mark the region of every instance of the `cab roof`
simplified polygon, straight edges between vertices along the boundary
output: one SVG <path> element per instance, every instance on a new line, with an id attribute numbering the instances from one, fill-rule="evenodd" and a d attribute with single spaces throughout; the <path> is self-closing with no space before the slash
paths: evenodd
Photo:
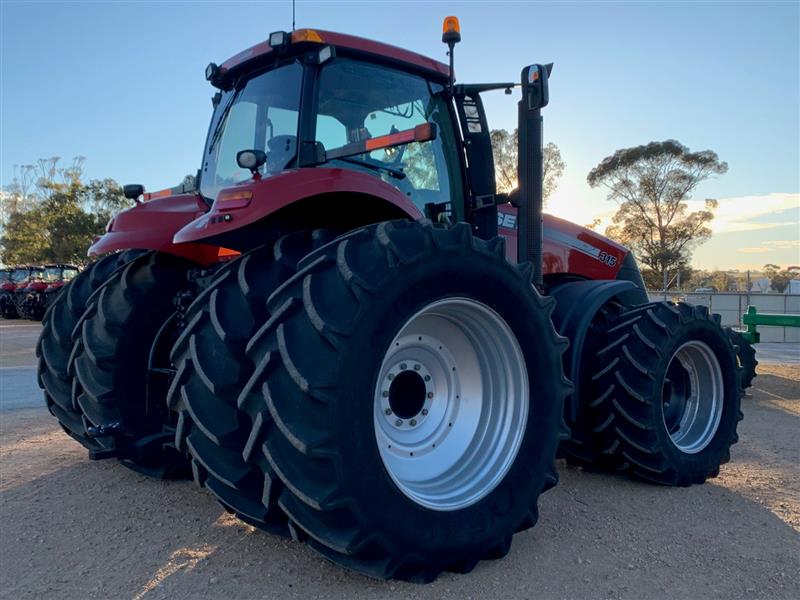
<path id="1" fill-rule="evenodd" d="M 351 35 L 314 29 L 297 29 L 290 34 L 291 46 L 330 45 L 337 49 L 371 56 L 380 60 L 399 63 L 407 68 L 421 72 L 431 78 L 444 81 L 449 77 L 449 69 L 448 65 L 420 54 L 387 44 Z M 267 56 L 274 51 L 266 40 L 237 54 L 219 66 L 222 75 L 229 73 L 245 64 Z"/>

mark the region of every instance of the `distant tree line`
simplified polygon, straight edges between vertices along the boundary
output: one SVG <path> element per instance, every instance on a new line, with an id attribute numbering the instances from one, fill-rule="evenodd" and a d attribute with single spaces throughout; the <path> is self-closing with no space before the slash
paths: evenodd
<path id="1" fill-rule="evenodd" d="M 0 193 L 0 259 L 5 265 L 55 263 L 69 263 L 81 265 L 87 261 L 86 252 L 95 237 L 101 234 L 112 215 L 131 204 L 124 196 L 120 185 L 111 179 L 85 181 L 83 177 L 84 157 L 76 157 L 70 165 L 65 165 L 58 156 L 29 165 L 16 166 L 12 182 Z"/>
<path id="2" fill-rule="evenodd" d="M 792 279 L 797 279 L 800 274 L 800 266 L 790 266 L 784 269 L 777 265 L 773 264 L 766 264 L 763 269 L 764 274 L 770 281 L 770 286 L 774 292 L 784 293 L 789 286 Z"/>
<path id="3" fill-rule="evenodd" d="M 711 150 L 693 152 L 674 139 L 619 150 L 602 160 L 586 177 L 590 187 L 606 187 L 608 199 L 617 203 L 618 209 L 604 234 L 633 250 L 641 266 L 645 282 L 650 289 L 668 288 L 680 280 L 682 288 L 711 287 L 723 291 L 743 286 L 727 271 L 696 271 L 689 266 L 693 250 L 711 236 L 710 223 L 718 206 L 717 200 L 707 199 L 702 209 L 690 213 L 687 203 L 696 187 L 710 177 L 727 173 L 727 165 Z M 69 263 L 82 264 L 86 262 L 86 250 L 96 236 L 101 234 L 112 215 L 131 204 L 124 196 L 120 185 L 111 179 L 85 181 L 83 175 L 84 157 L 77 157 L 67 166 L 57 156 L 16 167 L 13 180 L 0 195 L 0 260 L 6 264 Z M 491 135 L 498 192 L 508 192 L 517 186 L 518 133 L 502 130 L 492 130 Z M 566 165 L 556 144 L 548 143 L 544 148 L 544 191 L 545 201 L 556 189 Z M 800 269 L 795 266 L 784 269 L 768 263 L 763 270 L 774 291 L 783 292 Z M 183 182 L 192 183 L 193 176 L 187 176 Z M 595 220 L 589 227 L 596 228 L 600 220 Z"/>

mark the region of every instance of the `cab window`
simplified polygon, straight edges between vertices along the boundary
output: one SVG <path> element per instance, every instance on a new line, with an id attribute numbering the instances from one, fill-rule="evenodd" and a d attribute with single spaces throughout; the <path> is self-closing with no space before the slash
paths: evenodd
<path id="1" fill-rule="evenodd" d="M 320 81 L 316 127 L 316 140 L 329 150 L 345 145 L 411 129 L 426 122 L 436 123 L 438 132 L 437 139 L 366 152 L 356 156 L 331 160 L 329 165 L 362 171 L 379 177 L 406 194 L 423 213 L 426 204 L 449 202 L 460 192 L 460 168 L 452 152 L 449 156 L 445 149 L 447 144 L 455 147 L 450 117 L 446 102 L 440 94 L 443 88 L 418 76 L 374 64 L 338 58 L 323 68 Z"/>
<path id="2" fill-rule="evenodd" d="M 220 189 L 251 179 L 251 172 L 239 167 L 236 159 L 237 153 L 243 150 L 260 150 L 267 153 L 267 163 L 260 168 L 261 176 L 267 176 L 278 173 L 285 169 L 296 156 L 302 68 L 298 61 L 256 75 L 239 83 L 234 91 L 229 93 L 217 107 L 206 147 L 200 189 L 203 196 L 214 201 Z"/>

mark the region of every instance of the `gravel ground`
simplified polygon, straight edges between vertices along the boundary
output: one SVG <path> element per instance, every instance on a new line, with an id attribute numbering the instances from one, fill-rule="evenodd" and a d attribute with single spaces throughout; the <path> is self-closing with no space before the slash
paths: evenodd
<path id="1" fill-rule="evenodd" d="M 800 365 L 762 364 L 751 396 L 744 400 L 745 419 L 740 426 L 741 439 L 720 476 L 705 485 L 682 489 L 659 488 L 618 477 L 585 473 L 559 464 L 560 484 L 541 498 L 541 520 L 535 528 L 516 536 L 511 552 L 504 560 L 483 562 L 469 575 L 445 574 L 429 586 L 374 581 L 332 566 L 302 545 L 254 530 L 226 515 L 211 497 L 190 483 L 149 480 L 110 461 L 90 462 L 82 449 L 62 432 L 42 406 L 32 383 L 32 348 L 38 329 L 36 325 L 0 323 L 0 380 L 2 392 L 0 419 L 0 598 L 130 599 L 259 598 L 635 598 L 800 598 Z M 20 379 L 19 367 L 31 374 L 26 385 Z M 6 374 L 17 377 L 12 386 Z"/>

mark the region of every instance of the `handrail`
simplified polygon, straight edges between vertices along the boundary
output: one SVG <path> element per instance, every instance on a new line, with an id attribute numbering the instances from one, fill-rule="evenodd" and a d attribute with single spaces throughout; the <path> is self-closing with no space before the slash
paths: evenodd
<path id="1" fill-rule="evenodd" d="M 757 325 L 767 326 L 800 327 L 800 315 L 758 313 L 755 306 L 748 306 L 747 312 L 742 317 L 743 324 L 747 326 L 747 331 L 743 332 L 743 336 L 751 343 L 756 343 L 760 342 L 760 334 L 757 330 Z"/>

